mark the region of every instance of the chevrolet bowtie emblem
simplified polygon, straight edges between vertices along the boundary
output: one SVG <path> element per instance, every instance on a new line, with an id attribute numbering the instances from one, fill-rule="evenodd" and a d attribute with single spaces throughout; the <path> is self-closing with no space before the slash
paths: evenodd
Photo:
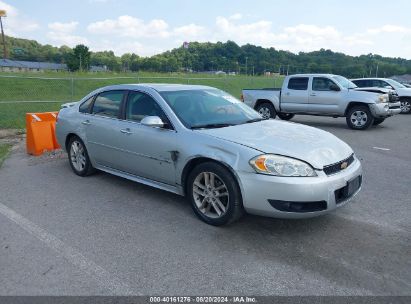
<path id="1" fill-rule="evenodd" d="M 341 167 L 340 165 L 341 169 L 341 170 L 346 169 L 348 166 L 348 162 L 344 161 L 346 162 L 341 163 Z"/>

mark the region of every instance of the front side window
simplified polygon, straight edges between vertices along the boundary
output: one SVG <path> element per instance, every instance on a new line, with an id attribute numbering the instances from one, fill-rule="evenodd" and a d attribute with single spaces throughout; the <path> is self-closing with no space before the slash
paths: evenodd
<path id="1" fill-rule="evenodd" d="M 227 93 L 217 89 L 195 89 L 193 90 L 165 91 L 160 93 L 161 95 L 170 106 L 182 123 L 189 128 L 210 128 L 241 124 L 261 120 L 263 118 L 254 110 Z"/>
<path id="2" fill-rule="evenodd" d="M 319 77 L 314 77 L 313 79 L 312 90 L 317 91 L 331 91 L 330 87 L 333 85 L 336 85 L 333 81 L 327 78 Z"/>
<path id="3" fill-rule="evenodd" d="M 308 86 L 308 77 L 292 77 L 294 78 L 290 78 L 288 84 L 288 89 L 297 90 L 307 90 Z"/>
<path id="4" fill-rule="evenodd" d="M 121 103 L 124 95 L 124 91 L 108 91 L 99 94 L 95 99 L 92 111 L 93 114 L 110 117 L 117 118 L 119 117 Z"/>
<path id="5" fill-rule="evenodd" d="M 128 98 L 126 110 L 126 119 L 134 121 L 139 122 L 144 118 L 148 116 L 156 116 L 160 117 L 165 124 L 167 122 L 167 118 L 161 108 L 158 104 L 153 98 L 146 94 L 141 92 L 134 91 L 129 93 Z"/>

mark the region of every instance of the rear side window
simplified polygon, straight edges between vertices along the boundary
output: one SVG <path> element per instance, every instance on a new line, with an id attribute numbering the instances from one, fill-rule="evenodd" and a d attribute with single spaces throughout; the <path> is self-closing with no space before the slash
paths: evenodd
<path id="1" fill-rule="evenodd" d="M 307 90 L 308 86 L 308 77 L 292 77 L 294 78 L 290 78 L 288 84 L 288 89 L 297 90 Z"/>
<path id="2" fill-rule="evenodd" d="M 90 111 L 91 104 L 93 100 L 94 96 L 93 96 L 89 98 L 81 104 L 79 108 L 79 112 L 84 113 L 89 113 Z"/>
<path id="3" fill-rule="evenodd" d="M 110 91 L 104 92 L 99 94 L 95 99 L 92 111 L 93 114 L 97 114 L 103 116 L 118 118 L 119 116 L 121 103 L 123 98 L 124 92 L 122 91 Z"/>
<path id="4" fill-rule="evenodd" d="M 352 82 L 359 87 L 370 87 L 373 85 L 370 85 L 368 80 L 356 80 Z"/>

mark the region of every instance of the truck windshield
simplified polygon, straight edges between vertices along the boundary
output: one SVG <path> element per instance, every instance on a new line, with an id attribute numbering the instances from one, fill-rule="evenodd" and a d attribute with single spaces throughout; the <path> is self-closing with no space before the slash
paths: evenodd
<path id="1" fill-rule="evenodd" d="M 192 129 L 207 128 L 215 128 L 241 124 L 262 120 L 260 114 L 234 97 L 223 91 L 216 89 L 196 89 L 194 90 L 164 91 L 159 93 L 170 106 L 174 112 L 185 126 Z"/>
<path id="2" fill-rule="evenodd" d="M 355 84 L 346 78 L 342 76 L 336 75 L 332 76 L 332 78 L 339 84 L 345 88 L 349 89 L 353 89 L 357 87 Z"/>
<path id="3" fill-rule="evenodd" d="M 387 82 L 395 89 L 401 88 L 405 88 L 405 86 L 398 82 L 392 79 L 386 79 Z"/>

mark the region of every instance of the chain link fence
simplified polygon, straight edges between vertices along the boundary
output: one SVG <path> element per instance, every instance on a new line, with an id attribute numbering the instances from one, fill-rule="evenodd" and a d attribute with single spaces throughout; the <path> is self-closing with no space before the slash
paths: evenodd
<path id="1" fill-rule="evenodd" d="M 25 113 L 36 112 L 57 111 L 63 103 L 80 100 L 84 96 L 95 89 L 108 85 L 132 83 L 166 83 L 185 84 L 206 85 L 218 88 L 228 92 L 239 99 L 242 88 L 262 88 L 279 87 L 282 83 L 282 76 L 272 77 L 236 75 L 235 76 L 227 75 L 219 77 L 208 77 L 204 76 L 192 77 L 162 76 L 157 76 L 149 77 L 145 76 L 127 77 L 96 77 L 92 78 L 78 77 L 68 78 L 46 77 L 16 76 L 14 75 L 0 75 L 0 129 L 4 128 L 25 129 Z"/>

